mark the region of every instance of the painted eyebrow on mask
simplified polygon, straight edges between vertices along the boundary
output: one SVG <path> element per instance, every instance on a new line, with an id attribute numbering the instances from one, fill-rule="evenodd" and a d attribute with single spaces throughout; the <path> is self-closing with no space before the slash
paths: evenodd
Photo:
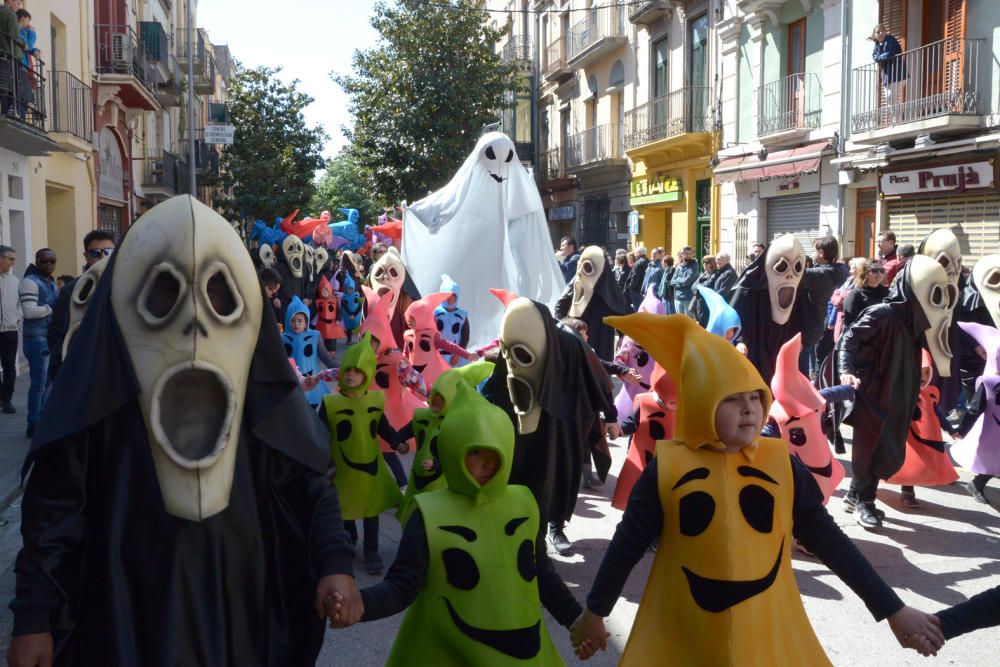
<path id="1" fill-rule="evenodd" d="M 510 520 L 506 525 L 504 530 L 507 536 L 511 536 L 514 534 L 518 527 L 527 521 L 529 517 L 519 517 Z"/>
<path id="2" fill-rule="evenodd" d="M 737 472 L 742 476 L 747 477 L 755 477 L 774 484 L 778 483 L 763 471 L 749 466 L 741 466 L 737 468 Z"/>
<path id="3" fill-rule="evenodd" d="M 788 420 L 784 423 L 787 425 L 800 420 L 800 417 L 796 416 L 790 416 Z"/>
<path id="4" fill-rule="evenodd" d="M 333 414 L 342 414 L 351 415 L 355 414 L 353 409 L 344 409 L 342 410 L 337 411 Z"/>
<path id="5" fill-rule="evenodd" d="M 444 531 L 458 535 L 469 542 L 473 542 L 477 540 L 477 535 L 474 530 L 464 526 L 454 525 L 450 525 L 446 526 L 440 526 L 439 528 Z"/>
<path id="6" fill-rule="evenodd" d="M 366 412 L 371 413 L 378 412 L 382 410 L 382 408 L 376 407 L 368 407 Z"/>
<path id="7" fill-rule="evenodd" d="M 671 490 L 675 490 L 684 484 L 699 479 L 705 479 L 709 477 L 710 471 L 706 468 L 700 467 L 692 470 L 684 474 L 674 485 Z"/>

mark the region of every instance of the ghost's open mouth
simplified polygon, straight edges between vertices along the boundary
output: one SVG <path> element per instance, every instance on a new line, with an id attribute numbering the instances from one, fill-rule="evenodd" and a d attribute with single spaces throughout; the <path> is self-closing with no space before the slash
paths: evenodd
<path id="1" fill-rule="evenodd" d="M 513 658 L 523 660 L 531 659 L 539 653 L 541 641 L 540 636 L 540 620 L 531 626 L 507 630 L 497 630 L 485 629 L 473 626 L 464 621 L 447 598 L 442 597 L 454 624 L 463 635 Z"/>
<path id="2" fill-rule="evenodd" d="M 784 541 L 783 537 L 773 566 L 769 572 L 761 578 L 753 580 L 723 580 L 706 578 L 696 574 L 686 567 L 681 568 L 687 578 L 689 589 L 694 600 L 699 607 L 710 612 L 719 612 L 724 611 L 737 604 L 764 592 L 774 583 L 781 564 Z"/>
<path id="3" fill-rule="evenodd" d="M 792 307 L 796 293 L 796 286 L 785 285 L 777 288 L 777 295 L 778 307 L 783 310 L 786 310 Z"/>
<path id="4" fill-rule="evenodd" d="M 514 409 L 517 414 L 524 415 L 530 412 L 535 407 L 535 402 L 533 389 L 529 383 L 522 379 L 512 375 L 508 375 L 508 387 Z"/>
<path id="5" fill-rule="evenodd" d="M 153 388 L 150 416 L 154 439 L 173 461 L 182 467 L 192 469 L 208 467 L 218 458 L 228 441 L 236 406 L 235 393 L 230 379 L 218 368 L 204 362 L 194 361 L 175 365 L 164 372 Z"/>
<path id="6" fill-rule="evenodd" d="M 377 291 L 377 294 L 380 298 L 391 291 L 391 288 L 387 286 L 380 286 Z"/>
<path id="7" fill-rule="evenodd" d="M 941 348 L 948 357 L 952 357 L 952 352 L 950 348 L 949 333 L 949 323 L 947 320 L 942 323 L 937 332 L 936 337 Z"/>
<path id="8" fill-rule="evenodd" d="M 489 172 L 490 177 L 498 183 L 502 183 L 505 179 L 505 178 L 495 174 L 491 172 Z"/>
<path id="9" fill-rule="evenodd" d="M 413 367 L 418 373 L 423 373 L 424 370 L 427 366 L 427 364 L 418 365 L 414 364 Z"/>
<path id="10" fill-rule="evenodd" d="M 297 257 L 292 257 L 289 262 L 291 269 L 295 272 L 301 272 L 303 264 L 301 259 Z"/>
<path id="11" fill-rule="evenodd" d="M 573 283 L 573 303 L 578 304 L 585 302 L 586 298 L 586 293 L 585 289 L 581 283 L 578 281 Z"/>

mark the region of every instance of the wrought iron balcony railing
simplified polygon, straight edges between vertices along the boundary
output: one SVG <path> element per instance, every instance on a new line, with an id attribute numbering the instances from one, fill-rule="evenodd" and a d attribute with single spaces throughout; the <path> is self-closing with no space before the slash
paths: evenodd
<path id="1" fill-rule="evenodd" d="M 686 87 L 646 103 L 625 113 L 624 145 L 627 150 L 686 133 L 710 132 L 712 124 L 709 108 L 711 87 Z"/>
<path id="2" fill-rule="evenodd" d="M 1 35 L 7 42 L 7 48 L 0 51 L 0 112 L 8 119 L 21 123 L 41 132 L 45 132 L 46 107 L 44 63 L 40 58 L 27 56 L 27 63 L 20 57 L 13 55 L 15 51 L 12 38 L 7 35 Z"/>
<path id="3" fill-rule="evenodd" d="M 170 194 L 178 193 L 178 179 L 177 158 L 173 153 L 163 150 L 152 150 L 145 154 L 142 184 L 144 188 L 163 188 Z"/>
<path id="4" fill-rule="evenodd" d="M 757 136 L 763 137 L 801 129 L 814 129 L 819 127 L 822 108 L 822 92 L 819 77 L 815 74 L 798 73 L 790 75 L 761 86 L 757 91 L 758 109 Z"/>
<path id="5" fill-rule="evenodd" d="M 144 88 L 155 94 L 156 90 L 156 68 L 155 61 L 151 59 L 145 47 L 138 39 L 133 29 L 126 25 L 98 24 L 95 28 L 96 36 L 97 70 L 98 74 L 120 74 L 134 76 Z"/>
<path id="6" fill-rule="evenodd" d="M 539 172 L 542 182 L 558 179 L 564 177 L 564 172 L 561 157 L 562 151 L 558 148 L 554 148 L 540 154 L 539 165 Z"/>
<path id="7" fill-rule="evenodd" d="M 531 38 L 525 35 L 513 35 L 502 48 L 501 53 L 501 60 L 506 63 L 521 62 L 528 62 L 533 61 L 534 57 L 533 44 Z"/>
<path id="8" fill-rule="evenodd" d="M 51 75 L 51 128 L 53 132 L 66 132 L 88 142 L 92 141 L 94 131 L 92 89 L 68 71 L 53 71 Z"/>
<path id="9" fill-rule="evenodd" d="M 571 61 L 585 51 L 606 39 L 624 36 L 627 19 L 627 9 L 625 5 L 614 4 L 595 7 L 588 12 L 586 17 L 572 26 L 569 34 L 567 52 L 567 59 Z"/>
<path id="10" fill-rule="evenodd" d="M 569 169 L 603 161 L 623 158 L 623 147 L 622 126 L 615 124 L 605 124 L 590 128 L 567 138 L 565 149 L 565 168 Z"/>

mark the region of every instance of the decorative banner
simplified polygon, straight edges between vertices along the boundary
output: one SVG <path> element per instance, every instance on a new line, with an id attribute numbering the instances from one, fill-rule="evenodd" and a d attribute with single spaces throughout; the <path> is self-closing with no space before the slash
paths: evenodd
<path id="1" fill-rule="evenodd" d="M 901 171 L 880 173 L 880 195 L 885 196 L 942 192 L 951 193 L 961 193 L 968 190 L 991 189 L 995 187 L 995 168 L 992 160 Z"/>
<path id="2" fill-rule="evenodd" d="M 773 178 L 759 181 L 759 197 L 768 198 L 796 194 L 818 192 L 820 188 L 820 176 L 818 171 L 810 174 L 797 174 L 793 176 Z"/>

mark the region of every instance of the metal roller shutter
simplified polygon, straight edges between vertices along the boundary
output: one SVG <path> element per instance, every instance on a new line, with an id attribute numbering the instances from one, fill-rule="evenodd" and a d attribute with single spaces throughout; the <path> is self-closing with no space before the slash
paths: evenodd
<path id="1" fill-rule="evenodd" d="M 779 236 L 789 233 L 795 234 L 808 256 L 812 254 L 813 243 L 819 236 L 820 204 L 820 193 L 816 192 L 778 197 L 767 198 L 767 238 L 769 242 Z"/>
<path id="2" fill-rule="evenodd" d="M 933 230 L 944 227 L 950 228 L 960 240 L 965 266 L 971 266 L 984 255 L 1000 253 L 1000 194 L 988 193 L 959 196 L 923 197 L 913 197 L 890 201 L 888 205 L 889 229 L 895 232 L 898 244 L 911 243 L 916 247 Z"/>

